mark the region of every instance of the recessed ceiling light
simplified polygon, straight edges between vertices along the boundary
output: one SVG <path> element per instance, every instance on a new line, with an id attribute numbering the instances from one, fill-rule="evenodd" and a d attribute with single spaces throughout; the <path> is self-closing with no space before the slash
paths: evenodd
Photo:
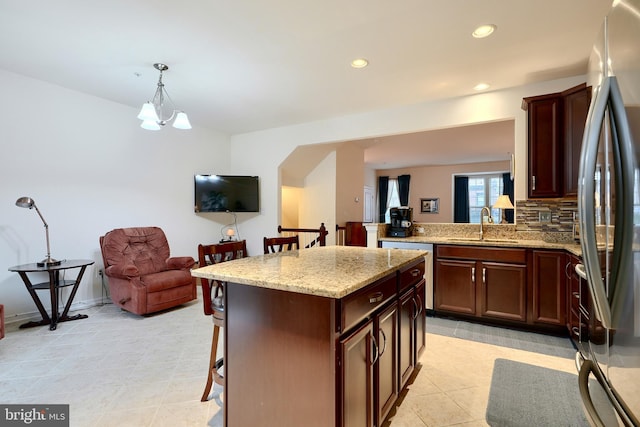
<path id="1" fill-rule="evenodd" d="M 369 61 L 364 58 L 357 58 L 351 61 L 351 66 L 354 68 L 363 68 L 367 66 Z"/>
<path id="2" fill-rule="evenodd" d="M 489 84 L 485 83 L 478 83 L 474 88 L 474 90 L 479 91 L 485 90 L 489 88 L 490 87 Z"/>
<path id="3" fill-rule="evenodd" d="M 492 24 L 486 24 L 478 27 L 473 31 L 472 36 L 476 38 L 483 38 L 487 37 L 493 33 L 497 28 L 497 26 Z"/>

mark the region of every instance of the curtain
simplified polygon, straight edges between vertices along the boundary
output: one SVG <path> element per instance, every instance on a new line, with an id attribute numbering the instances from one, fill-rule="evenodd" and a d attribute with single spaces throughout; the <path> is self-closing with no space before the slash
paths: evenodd
<path id="1" fill-rule="evenodd" d="M 503 194 L 508 195 L 511 202 L 515 207 L 514 200 L 514 184 L 510 177 L 510 173 L 505 173 L 502 175 L 503 179 Z M 514 217 L 515 209 L 506 209 L 505 212 L 505 218 L 508 223 L 514 223 Z"/>
<path id="2" fill-rule="evenodd" d="M 454 179 L 454 223 L 469 223 L 469 202 L 468 181 L 468 177 L 464 176 L 456 176 Z"/>
<path id="3" fill-rule="evenodd" d="M 389 176 L 378 176 L 378 190 L 379 210 L 379 214 L 378 223 L 385 223 L 386 221 L 385 216 L 387 208 L 388 192 Z"/>
<path id="4" fill-rule="evenodd" d="M 409 206 L 409 191 L 410 175 L 401 175 L 397 177 L 398 183 L 398 188 L 400 203 L 401 206 Z"/>

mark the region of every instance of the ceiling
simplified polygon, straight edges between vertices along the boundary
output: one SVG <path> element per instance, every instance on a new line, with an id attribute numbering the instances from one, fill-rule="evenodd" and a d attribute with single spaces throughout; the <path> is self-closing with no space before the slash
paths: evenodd
<path id="1" fill-rule="evenodd" d="M 84 0 L 3 0 L 0 4 L 0 68 L 137 108 L 154 95 L 158 74 L 151 64 L 159 61 L 170 65 L 163 82 L 177 107 L 187 112 L 194 127 L 205 127 L 232 134 L 289 125 L 428 101 L 471 94 L 477 82 L 490 83 L 492 90 L 585 73 L 589 50 L 612 0 L 412 0 L 392 1 L 372 0 L 274 1 L 224 0 L 112 0 L 98 3 Z M 487 39 L 473 39 L 470 34 L 477 25 L 487 23 L 497 24 L 497 31 Z M 356 57 L 366 57 L 371 64 L 365 69 L 352 69 L 349 62 Z"/>

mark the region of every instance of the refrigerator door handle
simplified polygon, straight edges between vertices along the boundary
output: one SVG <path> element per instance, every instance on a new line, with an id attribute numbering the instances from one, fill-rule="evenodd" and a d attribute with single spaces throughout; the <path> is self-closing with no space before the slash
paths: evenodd
<path id="1" fill-rule="evenodd" d="M 609 328 L 611 324 L 611 315 L 604 284 L 600 264 L 596 238 L 595 217 L 595 200 L 594 196 L 596 192 L 594 180 L 596 168 L 600 135 L 604 120 L 609 97 L 611 83 L 610 78 L 605 78 L 598 92 L 590 106 L 584 133 L 580 161 L 579 186 L 578 185 L 579 220 L 583 257 L 588 284 L 596 317 L 600 320 L 603 326 Z"/>
<path id="2" fill-rule="evenodd" d="M 592 372 L 593 374 L 605 393 L 606 393 L 615 411 L 625 426 L 634 427 L 638 425 L 636 420 L 626 407 L 621 406 L 621 404 L 612 394 L 601 371 L 595 368 L 593 361 L 586 359 L 582 361 L 578 377 L 580 395 L 585 411 L 590 418 L 590 424 L 596 427 L 607 427 L 606 423 L 603 422 L 591 398 L 589 387 L 589 377 Z"/>
<path id="3" fill-rule="evenodd" d="M 609 299 L 611 308 L 611 328 L 617 328 L 628 291 L 628 288 L 632 282 L 633 260 L 632 256 L 634 227 L 633 221 L 634 211 L 633 203 L 634 199 L 633 189 L 634 185 L 634 162 L 635 158 L 631 134 L 624 104 L 616 77 L 612 75 L 611 80 L 609 102 L 611 116 L 614 162 L 617 168 L 615 183 L 616 205 L 616 222 L 614 232 L 614 242 L 610 282 L 611 295 Z"/>
<path id="4" fill-rule="evenodd" d="M 599 415 L 590 396 L 588 382 L 590 373 L 594 372 L 594 374 L 602 386 L 602 382 L 598 371 L 593 369 L 591 360 L 584 360 L 580 368 L 579 375 L 579 389 L 582 402 L 585 410 L 590 418 L 590 423 L 595 427 L 606 427 Z"/>
<path id="5" fill-rule="evenodd" d="M 575 265 L 575 271 L 581 279 L 586 280 L 587 280 L 587 278 L 584 265 L 580 263 L 579 263 Z"/>

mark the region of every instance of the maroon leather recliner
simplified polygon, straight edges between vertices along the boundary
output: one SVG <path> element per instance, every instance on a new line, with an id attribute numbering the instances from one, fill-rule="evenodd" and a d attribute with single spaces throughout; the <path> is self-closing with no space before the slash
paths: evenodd
<path id="1" fill-rule="evenodd" d="M 191 267 L 196 263 L 193 257 L 170 257 L 169 244 L 163 231 L 158 227 L 135 227 L 115 229 L 100 237 L 100 243 L 104 266 L 104 273 L 108 278 L 110 292 L 113 303 L 130 312 L 142 315 L 168 309 L 196 299 L 196 287 L 190 272 Z"/>

